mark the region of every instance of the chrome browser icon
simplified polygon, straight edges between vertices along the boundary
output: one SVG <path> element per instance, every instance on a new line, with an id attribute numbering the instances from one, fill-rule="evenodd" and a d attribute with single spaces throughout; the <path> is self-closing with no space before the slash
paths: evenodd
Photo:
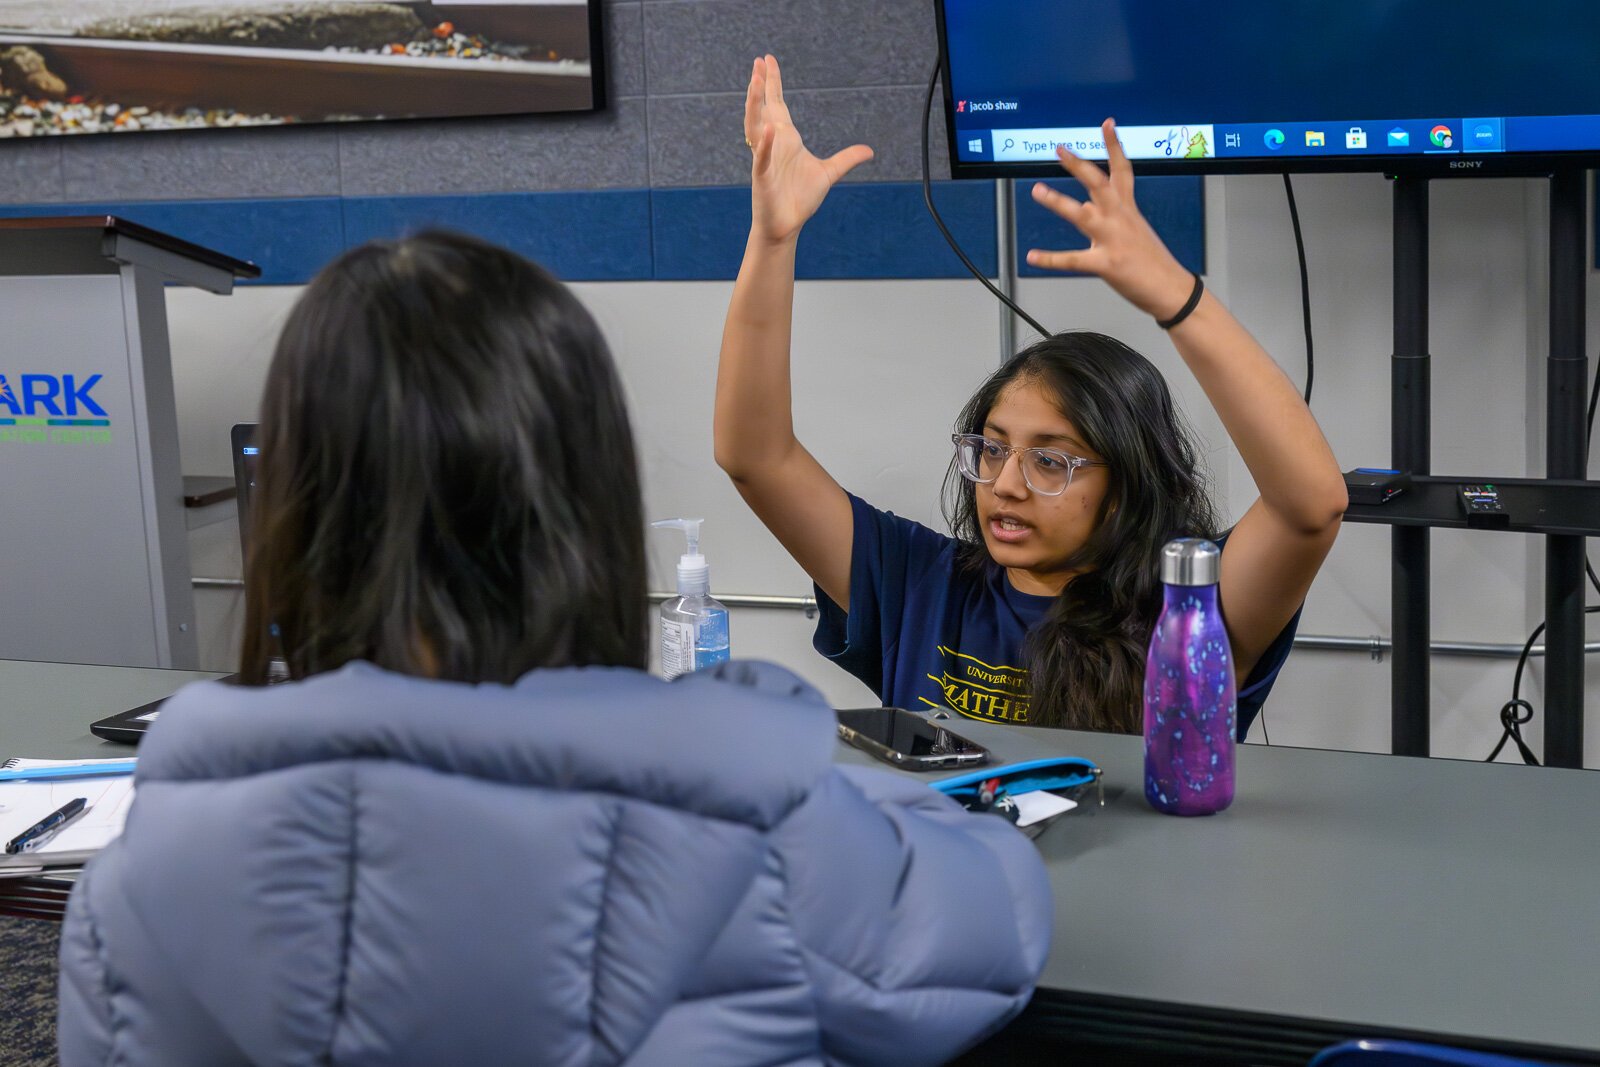
<path id="1" fill-rule="evenodd" d="M 1274 151 L 1281 149 L 1286 140 L 1286 136 L 1282 130 L 1274 128 L 1268 130 L 1264 136 L 1264 142 L 1267 148 Z"/>

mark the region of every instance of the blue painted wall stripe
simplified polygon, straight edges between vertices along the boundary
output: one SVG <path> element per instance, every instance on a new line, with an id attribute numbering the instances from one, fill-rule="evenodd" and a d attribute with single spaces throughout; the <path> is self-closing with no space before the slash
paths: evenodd
<path id="1" fill-rule="evenodd" d="M 375 238 L 392 238 L 435 226 L 471 233 L 506 246 L 540 263 L 559 277 L 571 281 L 612 281 L 650 279 L 652 269 L 649 192 L 632 190 L 460 196 L 375 198 L 349 198 L 344 201 L 345 234 L 350 248 Z"/>
<path id="2" fill-rule="evenodd" d="M 393 237 L 433 226 L 464 230 L 509 246 L 571 281 L 676 280 L 730 280 L 736 275 L 750 222 L 749 190 L 743 186 L 692 189 L 639 189 L 439 196 L 112 202 L 67 204 L 0 205 L 0 217 L 114 214 L 259 265 L 264 273 L 257 285 L 302 284 L 345 249 L 374 238 Z M 849 183 L 836 188 L 801 237 L 796 272 L 801 279 L 954 278 L 966 273 L 927 215 L 918 183 Z M 1140 179 L 1141 207 L 1184 264 L 1202 271 L 1205 258 L 1203 187 L 1200 178 Z M 994 190 L 990 182 L 937 182 L 934 196 L 943 218 L 968 256 L 988 275 L 996 273 Z M 1018 249 L 1083 247 L 1083 241 L 1066 223 L 1033 204 L 1026 182 L 1018 184 Z M 1021 265 L 1023 275 L 1046 274 Z"/>
<path id="3" fill-rule="evenodd" d="M 1141 211 L 1181 263 L 1190 270 L 1203 275 L 1207 266 L 1204 221 L 1204 181 L 1197 177 L 1177 176 L 1139 178 L 1134 193 Z M 1070 224 L 1032 199 L 1033 180 L 1016 182 L 1018 276 L 1043 277 L 1059 273 L 1029 267 L 1024 260 L 1030 248 L 1058 251 L 1088 248 L 1089 241 Z M 1046 185 L 1082 201 L 1086 191 L 1075 179 L 1046 180 Z"/>
<path id="4" fill-rule="evenodd" d="M 939 278 L 964 276 L 966 271 L 940 235 L 925 206 L 919 183 L 862 184 L 836 186 L 803 233 L 797 251 L 796 274 L 801 279 Z M 656 280 L 731 279 L 736 276 L 750 226 L 750 193 L 746 187 L 718 187 L 681 190 L 655 190 L 652 194 Z M 968 256 L 990 276 L 996 269 L 994 194 L 989 183 L 944 183 L 935 186 L 934 199 L 944 220 Z"/>

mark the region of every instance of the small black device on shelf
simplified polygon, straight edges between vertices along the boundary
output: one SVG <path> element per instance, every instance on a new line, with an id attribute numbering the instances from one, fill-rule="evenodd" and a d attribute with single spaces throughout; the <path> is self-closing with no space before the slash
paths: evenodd
<path id="1" fill-rule="evenodd" d="M 1411 477 L 1409 473 L 1394 469 L 1380 468 L 1358 468 L 1344 473 L 1344 479 L 1350 504 L 1383 504 L 1410 487 Z"/>
<path id="2" fill-rule="evenodd" d="M 1459 498 L 1469 528 L 1504 528 L 1510 525 L 1510 517 L 1500 500 L 1499 492 L 1492 483 L 1464 483 L 1459 488 Z"/>

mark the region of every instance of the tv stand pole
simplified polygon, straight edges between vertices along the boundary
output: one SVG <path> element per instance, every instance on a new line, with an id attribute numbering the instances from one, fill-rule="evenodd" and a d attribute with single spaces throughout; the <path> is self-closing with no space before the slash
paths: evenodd
<path id="1" fill-rule="evenodd" d="M 1585 537 L 1600 535 L 1600 511 L 1588 505 L 1600 483 L 1586 481 L 1586 392 L 1588 363 L 1585 347 L 1587 210 L 1584 170 L 1567 166 L 1550 174 L 1549 350 L 1547 360 L 1546 463 L 1544 479 L 1432 478 L 1430 463 L 1430 359 L 1428 349 L 1428 177 L 1402 174 L 1393 180 L 1394 346 L 1391 368 L 1391 466 L 1413 474 L 1412 502 L 1379 510 L 1352 507 L 1346 518 L 1392 524 L 1392 752 L 1423 757 L 1430 753 L 1429 619 L 1430 527 L 1465 527 L 1454 500 L 1455 486 L 1465 481 L 1498 481 L 1517 509 L 1508 529 L 1546 535 L 1545 616 L 1544 758 L 1549 766 L 1580 768 L 1583 760 Z"/>
<path id="2" fill-rule="evenodd" d="M 1404 174 L 1395 179 L 1393 193 L 1393 324 L 1394 346 L 1391 368 L 1391 466 L 1415 475 L 1431 473 L 1430 442 L 1431 365 L 1429 349 L 1429 178 Z M 1391 702 L 1392 750 L 1396 755 L 1428 756 L 1430 749 L 1430 529 L 1425 526 L 1392 526 L 1392 576 L 1391 587 L 1392 635 Z"/>
<path id="3" fill-rule="evenodd" d="M 1585 347 L 1586 285 L 1586 173 L 1579 167 L 1565 167 L 1552 174 L 1550 189 L 1549 351 L 1547 358 L 1546 479 L 1586 479 L 1586 415 L 1587 364 Z M 1546 610 L 1546 665 L 1544 695 L 1544 760 L 1550 766 L 1581 767 L 1583 758 L 1585 542 L 1584 536 L 1546 536 L 1545 594 Z"/>

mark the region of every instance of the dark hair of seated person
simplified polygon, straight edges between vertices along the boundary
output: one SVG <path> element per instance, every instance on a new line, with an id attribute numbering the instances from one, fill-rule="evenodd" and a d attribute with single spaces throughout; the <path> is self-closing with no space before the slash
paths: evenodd
<path id="1" fill-rule="evenodd" d="M 549 273 L 518 255 L 469 236 L 432 231 L 399 241 L 371 243 L 344 254 L 314 279 L 288 317 L 267 376 L 260 414 L 260 463 L 249 523 L 242 681 L 264 685 L 271 657 L 282 654 L 292 677 L 303 678 L 361 659 L 393 672 L 463 681 L 509 683 L 534 668 L 587 665 L 647 667 L 648 629 L 641 498 L 633 441 L 617 373 L 600 329 L 572 293 Z"/>

